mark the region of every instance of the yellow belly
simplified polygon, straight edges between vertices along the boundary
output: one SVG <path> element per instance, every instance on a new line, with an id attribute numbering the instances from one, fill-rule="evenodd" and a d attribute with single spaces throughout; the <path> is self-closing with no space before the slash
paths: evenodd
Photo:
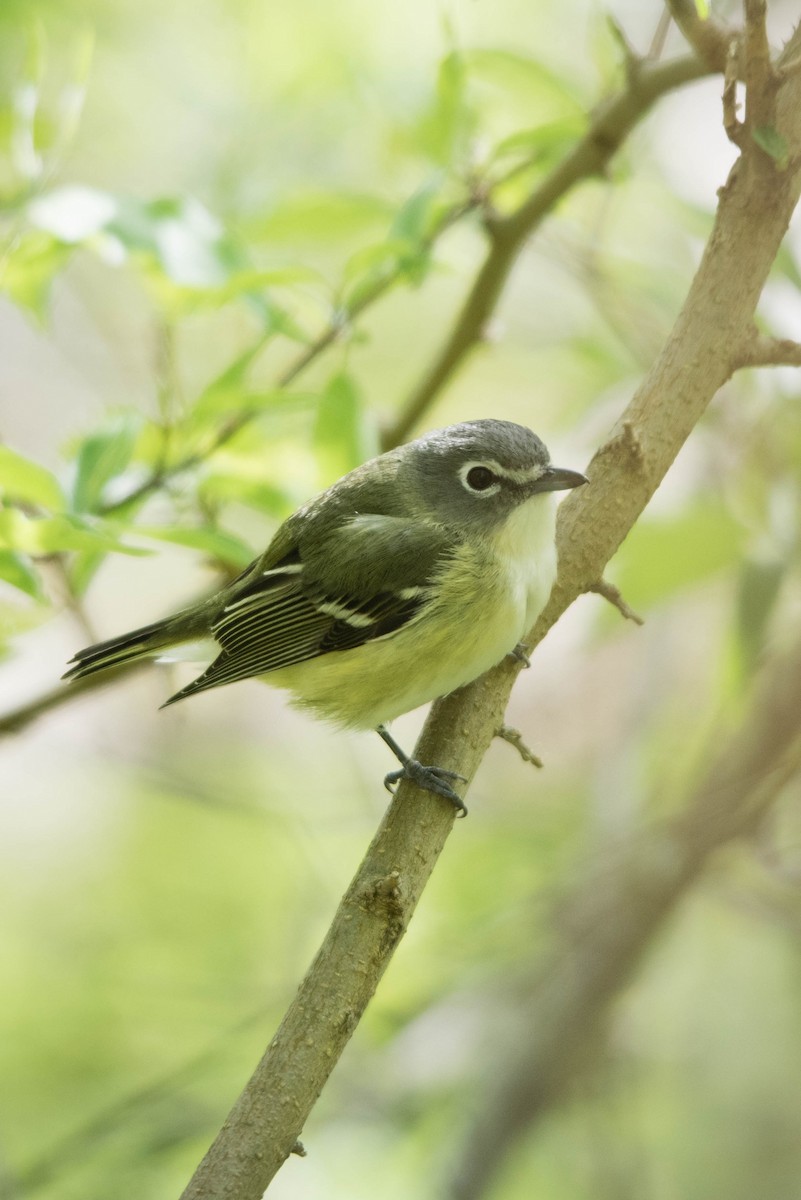
<path id="1" fill-rule="evenodd" d="M 490 554 L 485 545 L 462 553 L 448 568 L 440 584 L 448 602 L 435 601 L 395 633 L 349 650 L 335 652 L 262 675 L 264 682 L 291 691 L 293 704 L 346 727 L 372 728 L 468 683 L 500 661 L 521 640 L 549 595 L 556 569 L 552 537 L 541 538 L 554 524 L 550 509 L 540 501 L 539 522 L 546 522 L 546 528 L 536 528 L 538 556 L 508 554 L 506 544 L 496 545 Z"/>

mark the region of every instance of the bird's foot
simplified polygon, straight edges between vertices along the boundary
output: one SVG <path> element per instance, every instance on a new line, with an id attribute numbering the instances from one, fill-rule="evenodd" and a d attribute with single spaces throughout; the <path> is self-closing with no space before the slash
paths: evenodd
<path id="1" fill-rule="evenodd" d="M 531 664 L 530 657 L 530 647 L 520 641 L 509 653 L 510 656 L 520 663 L 526 668 L 530 668 Z"/>
<path id="2" fill-rule="evenodd" d="M 434 766 L 426 766 L 414 759 L 407 759 L 400 770 L 391 772 L 385 776 L 384 784 L 388 791 L 393 792 L 393 785 L 405 778 L 420 788 L 441 796 L 451 801 L 457 811 L 457 816 L 462 817 L 466 816 L 468 810 L 462 799 L 450 785 L 449 781 L 458 781 L 467 782 L 464 776 L 456 772 Z"/>
<path id="3" fill-rule="evenodd" d="M 427 766 L 409 757 L 392 737 L 383 725 L 379 725 L 376 730 L 401 764 L 401 769 L 385 775 L 384 784 L 388 791 L 393 792 L 393 785 L 405 778 L 420 788 L 441 796 L 451 801 L 457 811 L 457 816 L 462 817 L 467 816 L 467 809 L 463 801 L 450 784 L 451 781 L 467 782 L 466 778 L 457 772 L 434 766 Z"/>

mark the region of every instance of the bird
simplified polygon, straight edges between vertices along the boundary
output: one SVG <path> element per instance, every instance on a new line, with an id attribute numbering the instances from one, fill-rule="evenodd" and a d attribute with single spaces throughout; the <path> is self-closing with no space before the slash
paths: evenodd
<path id="1" fill-rule="evenodd" d="M 395 717 L 468 684 L 515 650 L 548 599 L 556 573 L 554 493 L 587 484 L 584 474 L 552 465 L 546 445 L 529 428 L 503 419 L 478 419 L 440 428 L 363 463 L 299 508 L 280 525 L 265 551 L 222 589 L 168 617 L 78 651 L 63 678 L 74 681 L 144 658 L 191 657 L 208 664 L 199 676 L 171 696 L 162 708 L 211 688 L 255 677 L 289 692 L 291 703 L 341 727 L 376 730 L 402 765 L 384 779 L 389 791 L 402 777 L 450 800 L 460 816 L 467 811 L 454 786 L 459 773 L 420 763 L 403 752 L 386 727 Z"/>

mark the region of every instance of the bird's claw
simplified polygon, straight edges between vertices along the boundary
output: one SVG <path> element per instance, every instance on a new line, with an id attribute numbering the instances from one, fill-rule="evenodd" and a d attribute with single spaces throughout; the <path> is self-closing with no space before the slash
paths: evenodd
<path id="1" fill-rule="evenodd" d="M 531 664 L 530 657 L 530 649 L 524 642 L 518 642 L 515 646 L 509 653 L 511 657 L 522 664 L 526 668 L 530 668 Z"/>
<path id="2" fill-rule="evenodd" d="M 384 785 L 393 794 L 393 785 L 405 778 L 420 788 L 441 796 L 451 801 L 457 811 L 457 816 L 462 817 L 467 815 L 467 808 L 463 801 L 447 781 L 456 781 L 467 782 L 466 778 L 459 773 L 435 766 L 426 766 L 414 759 L 408 759 L 401 769 L 391 772 L 385 776 Z"/>

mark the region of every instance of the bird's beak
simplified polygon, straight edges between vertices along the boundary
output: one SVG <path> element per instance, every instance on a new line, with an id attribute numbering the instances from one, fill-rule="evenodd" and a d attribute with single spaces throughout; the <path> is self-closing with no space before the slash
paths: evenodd
<path id="1" fill-rule="evenodd" d="M 579 472 L 552 466 L 548 466 L 543 473 L 532 486 L 532 492 L 537 493 L 572 489 L 583 485 L 589 482 L 586 476 Z"/>

